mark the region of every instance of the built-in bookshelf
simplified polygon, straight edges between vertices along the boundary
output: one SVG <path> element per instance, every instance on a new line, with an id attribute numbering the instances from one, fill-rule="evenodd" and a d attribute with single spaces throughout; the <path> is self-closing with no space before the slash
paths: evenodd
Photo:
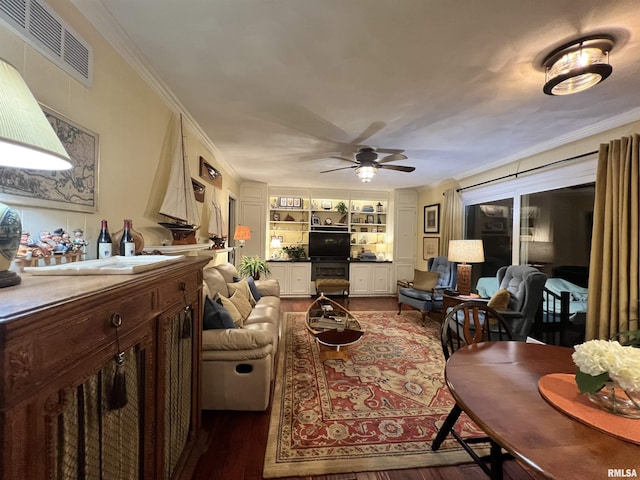
<path id="1" fill-rule="evenodd" d="M 269 215 L 267 245 L 269 259 L 283 259 L 283 248 L 302 247 L 308 256 L 309 231 L 344 231 L 350 233 L 351 258 L 358 258 L 363 251 L 373 255 L 380 260 L 391 260 L 392 253 L 389 234 L 389 208 L 388 195 L 384 192 L 373 195 L 369 198 L 350 198 L 350 192 L 330 191 L 323 191 L 316 195 L 311 192 L 305 195 L 298 190 L 293 193 L 281 190 L 269 194 Z"/>

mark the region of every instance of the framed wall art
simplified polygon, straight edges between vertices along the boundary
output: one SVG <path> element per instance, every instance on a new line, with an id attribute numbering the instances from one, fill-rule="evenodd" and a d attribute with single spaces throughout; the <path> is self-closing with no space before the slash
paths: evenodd
<path id="1" fill-rule="evenodd" d="M 91 213 L 97 211 L 98 184 L 99 138 L 97 134 L 78 124 L 57 112 L 41 104 L 42 110 L 71 158 L 72 169 L 54 172 L 42 170 L 27 170 L 11 168 L 0 168 L 0 201 L 19 205 L 50 208 Z"/>
<path id="2" fill-rule="evenodd" d="M 214 167 L 209 163 L 201 156 L 199 158 L 199 176 L 208 183 L 219 189 L 222 188 L 222 174 Z"/>
<path id="3" fill-rule="evenodd" d="M 423 237 L 423 260 L 427 260 L 433 257 L 439 256 L 439 251 L 440 237 Z"/>
<path id="4" fill-rule="evenodd" d="M 424 207 L 424 233 L 427 234 L 439 234 L 440 212 L 440 203 L 437 204 L 429 205 Z"/>

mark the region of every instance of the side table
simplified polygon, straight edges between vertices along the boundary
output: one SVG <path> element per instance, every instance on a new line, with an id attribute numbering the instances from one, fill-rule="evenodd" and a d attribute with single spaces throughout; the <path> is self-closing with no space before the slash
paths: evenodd
<path id="1" fill-rule="evenodd" d="M 464 295 L 459 295 L 455 296 L 444 294 L 443 297 L 443 315 L 446 315 L 448 308 L 452 307 L 461 303 L 472 300 L 488 302 L 490 299 L 483 298 L 476 294 Z"/>

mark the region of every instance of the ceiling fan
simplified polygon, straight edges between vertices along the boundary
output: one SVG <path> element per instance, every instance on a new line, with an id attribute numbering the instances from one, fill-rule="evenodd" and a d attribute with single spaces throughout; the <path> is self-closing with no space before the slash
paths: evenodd
<path id="1" fill-rule="evenodd" d="M 352 166 L 333 169 L 320 172 L 324 173 L 353 168 L 362 182 L 369 183 L 375 175 L 378 169 L 386 169 L 400 171 L 409 173 L 414 171 L 416 167 L 392 165 L 386 165 L 389 162 L 406 159 L 409 157 L 401 153 L 404 150 L 392 149 L 376 149 L 369 147 L 361 147 L 355 155 L 355 160 L 341 156 L 332 156 L 332 158 L 338 159 L 354 163 Z M 378 160 L 378 153 L 387 155 Z"/>

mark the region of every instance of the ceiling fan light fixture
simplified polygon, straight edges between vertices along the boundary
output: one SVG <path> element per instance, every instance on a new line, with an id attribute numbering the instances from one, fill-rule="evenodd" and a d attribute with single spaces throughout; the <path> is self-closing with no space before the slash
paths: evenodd
<path id="1" fill-rule="evenodd" d="M 544 93 L 548 95 L 567 95 L 577 93 L 592 87 L 604 80 L 612 73 L 612 67 L 609 63 L 609 54 L 614 44 L 614 36 L 604 34 L 581 38 L 561 46 L 550 53 L 543 62 L 545 69 L 545 84 L 543 88 Z"/>
<path id="2" fill-rule="evenodd" d="M 374 177 L 377 171 L 377 168 L 370 166 L 361 166 L 357 168 L 356 167 L 355 171 L 360 180 L 364 183 L 369 183 Z"/>

